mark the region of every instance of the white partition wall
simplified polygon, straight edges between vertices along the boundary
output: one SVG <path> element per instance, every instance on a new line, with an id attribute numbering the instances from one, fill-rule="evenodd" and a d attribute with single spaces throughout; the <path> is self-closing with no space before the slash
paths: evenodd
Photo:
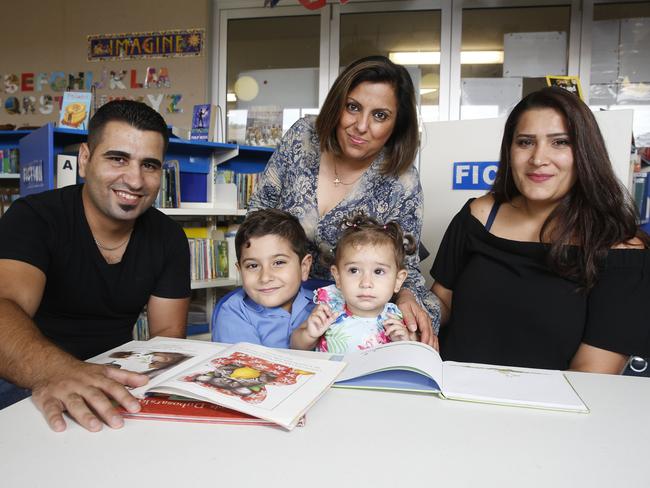
<path id="1" fill-rule="evenodd" d="M 431 255 L 421 263 L 421 268 L 430 285 L 432 281 L 429 272 L 443 235 L 451 219 L 469 198 L 485 194 L 493 181 L 495 169 L 498 159 L 505 118 L 433 122 L 423 124 L 423 146 L 420 153 L 420 173 L 424 196 L 424 217 L 422 240 Z M 617 110 L 597 112 L 595 115 L 601 129 L 617 177 L 629 188 L 631 183 L 630 156 L 633 110 Z"/>

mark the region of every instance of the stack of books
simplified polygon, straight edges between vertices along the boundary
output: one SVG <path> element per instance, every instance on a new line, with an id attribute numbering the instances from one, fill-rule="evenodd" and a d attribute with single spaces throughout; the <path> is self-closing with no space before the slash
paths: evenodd
<path id="1" fill-rule="evenodd" d="M 206 227 L 185 227 L 184 230 L 189 243 L 191 258 L 191 280 L 208 280 L 229 277 L 229 265 L 228 244 L 226 240 L 218 239 L 213 239 Z"/>
<path id="2" fill-rule="evenodd" d="M 0 150 L 0 173 L 7 174 L 14 174 L 19 173 L 19 148 L 5 148 Z"/>
<path id="3" fill-rule="evenodd" d="M 257 185 L 261 173 L 238 173 L 232 170 L 218 170 L 217 175 L 217 183 L 232 183 L 236 185 L 237 189 L 237 204 L 238 208 L 243 209 L 247 208 L 251 197 Z"/>
<path id="4" fill-rule="evenodd" d="M 181 201 L 180 172 L 179 162 L 176 160 L 170 160 L 164 162 L 162 170 L 160 189 L 156 200 L 154 206 L 158 208 L 179 208 Z"/>
<path id="5" fill-rule="evenodd" d="M 150 338 L 146 308 L 140 314 L 134 326 L 133 335 L 134 340 L 139 340 L 144 341 Z"/>
<path id="6" fill-rule="evenodd" d="M 191 280 L 208 280 L 228 277 L 228 245 L 225 240 L 203 239 L 188 239 L 190 248 L 191 260 Z"/>

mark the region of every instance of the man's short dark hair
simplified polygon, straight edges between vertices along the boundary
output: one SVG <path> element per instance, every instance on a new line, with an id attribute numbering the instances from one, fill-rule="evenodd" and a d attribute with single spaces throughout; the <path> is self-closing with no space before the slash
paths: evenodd
<path id="1" fill-rule="evenodd" d="M 237 262 L 240 262 L 241 256 L 241 250 L 248 245 L 251 238 L 257 238 L 269 235 L 275 235 L 284 239 L 291 245 L 292 249 L 298 256 L 301 261 L 308 253 L 308 241 L 304 229 L 297 218 L 285 211 L 277 209 L 261 209 L 249 213 L 244 221 L 240 226 L 235 237 L 235 242 Z"/>
<path id="2" fill-rule="evenodd" d="M 91 151 L 98 145 L 101 139 L 103 130 L 107 123 L 112 122 L 124 122 L 141 131 L 152 131 L 157 132 L 163 137 L 164 143 L 164 152 L 166 152 L 169 139 L 168 131 L 166 123 L 162 116 L 152 108 L 144 103 L 131 100 L 115 100 L 102 105 L 93 116 L 89 122 L 88 137 L 88 144 Z"/>

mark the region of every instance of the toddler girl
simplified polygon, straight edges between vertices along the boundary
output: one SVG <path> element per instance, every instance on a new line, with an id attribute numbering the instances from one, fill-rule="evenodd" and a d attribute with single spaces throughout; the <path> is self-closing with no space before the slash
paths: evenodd
<path id="1" fill-rule="evenodd" d="M 304 323 L 292 333 L 291 348 L 341 353 L 371 348 L 384 343 L 401 340 L 417 340 L 416 333 L 409 332 L 402 320 L 402 315 L 396 305 L 390 302 L 393 295 L 399 291 L 407 275 L 404 263 L 405 255 L 415 252 L 415 241 L 412 236 L 405 236 L 398 223 L 392 222 L 382 225 L 372 218 L 362 215 L 358 215 L 344 222 L 346 227 L 338 242 L 331 271 L 336 284 L 317 289 L 314 293 L 314 302 L 318 304 Z"/>

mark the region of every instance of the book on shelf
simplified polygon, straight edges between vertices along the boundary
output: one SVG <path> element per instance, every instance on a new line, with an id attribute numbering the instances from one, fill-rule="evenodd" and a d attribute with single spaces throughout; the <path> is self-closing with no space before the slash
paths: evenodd
<path id="1" fill-rule="evenodd" d="M 180 166 L 178 160 L 168 160 L 163 163 L 161 174 L 161 185 L 154 206 L 158 208 L 179 208 L 181 201 L 180 170 Z"/>
<path id="2" fill-rule="evenodd" d="M 638 171 L 633 174 L 633 196 L 639 214 L 640 224 L 647 224 L 650 220 L 650 173 L 649 168 L 645 168 L 642 170 Z"/>
<path id="3" fill-rule="evenodd" d="M 91 362 L 142 373 L 149 377 L 149 383 L 145 386 L 132 389 L 130 393 L 141 400 L 154 393 L 180 396 L 214 404 L 272 422 L 290 430 L 297 425 L 305 413 L 327 390 L 344 367 L 345 363 L 310 357 L 296 356 L 254 344 L 239 343 L 225 348 L 219 344 L 181 339 L 155 338 L 149 341 L 132 341 L 89 360 Z"/>
<path id="4" fill-rule="evenodd" d="M 193 291 L 188 309 L 186 335 L 188 338 L 197 334 L 201 334 L 210 332 L 210 321 L 212 308 L 214 307 L 214 298 L 216 294 L 206 291 L 206 288 Z"/>
<path id="5" fill-rule="evenodd" d="M 276 147 L 280 143 L 282 135 L 283 117 L 283 110 L 278 106 L 254 106 L 250 107 L 247 114 L 245 140 L 245 144 L 251 146 L 259 146 Z"/>
<path id="6" fill-rule="evenodd" d="M 19 148 L 4 148 L 0 150 L 0 173 L 11 174 L 17 174 L 19 171 Z"/>
<path id="7" fill-rule="evenodd" d="M 209 227 L 198 225 L 184 225 L 183 230 L 187 238 L 196 239 L 206 239 L 211 237 L 211 233 L 208 228 Z"/>
<path id="8" fill-rule="evenodd" d="M 191 263 L 191 280 L 209 280 L 219 278 L 225 278 L 229 277 L 229 267 L 228 244 L 225 240 L 208 239 L 200 238 L 189 238 L 188 241 L 190 249 Z"/>
<path id="9" fill-rule="evenodd" d="M 579 98 L 584 100 L 581 87 L 580 78 L 577 76 L 551 75 L 546 75 L 546 80 L 547 86 L 552 87 L 557 87 L 562 88 L 578 96 Z"/>
<path id="10" fill-rule="evenodd" d="M 8 209 L 11 204 L 20 197 L 18 188 L 10 188 L 12 187 L 2 188 L 0 186 L 0 216 L 4 215 L 4 214 Z"/>
<path id="11" fill-rule="evenodd" d="M 133 331 L 132 336 L 134 340 L 144 341 L 150 339 L 149 331 L 147 313 L 145 308 L 139 315 L 134 327 Z"/>
<path id="12" fill-rule="evenodd" d="M 85 130 L 88 128 L 88 122 L 90 117 L 90 113 L 92 96 L 91 92 L 76 92 L 68 91 L 63 94 L 59 119 L 59 126 L 64 127 Z"/>
<path id="13" fill-rule="evenodd" d="M 235 184 L 237 191 L 237 207 L 241 209 L 246 209 L 259 180 L 261 173 L 242 173 L 226 169 L 226 170 L 217 170 L 216 183 L 219 184 L 226 184 L 230 183 Z"/>
<path id="14" fill-rule="evenodd" d="M 216 106 L 209 104 L 201 104 L 193 106 L 192 124 L 189 139 L 199 141 L 213 141 L 214 137 L 215 125 L 217 109 Z"/>
<path id="15" fill-rule="evenodd" d="M 77 182 L 77 156 L 75 155 L 58 154 L 56 157 L 56 188 L 62 188 L 66 186 L 75 185 Z"/>
<path id="16" fill-rule="evenodd" d="M 448 399 L 515 406 L 587 413 L 588 409 L 561 371 L 512 367 L 443 361 L 436 350 L 423 343 L 405 341 L 386 344 L 372 349 L 331 357 L 332 360 L 342 360 L 348 365 L 338 378 L 334 387 L 405 391 L 437 394 Z"/>
<path id="17" fill-rule="evenodd" d="M 140 400 L 141 410 L 132 414 L 118 404 L 117 409 L 125 418 L 138 419 L 204 423 L 210 423 L 240 425 L 261 425 L 278 426 L 275 423 L 211 403 L 194 400 L 177 396 L 160 394 L 151 396 Z M 299 427 L 304 426 L 304 415 L 295 426 Z"/>

